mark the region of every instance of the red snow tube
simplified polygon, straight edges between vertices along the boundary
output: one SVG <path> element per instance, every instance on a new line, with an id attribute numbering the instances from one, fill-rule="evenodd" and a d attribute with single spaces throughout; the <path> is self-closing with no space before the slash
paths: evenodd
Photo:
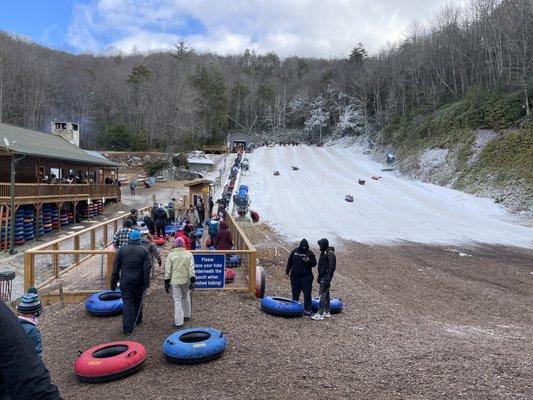
<path id="1" fill-rule="evenodd" d="M 264 270 L 263 267 L 258 265 L 257 267 L 256 265 L 256 297 L 261 298 L 263 298 L 265 293 L 266 281 L 266 275 Z"/>
<path id="2" fill-rule="evenodd" d="M 259 214 L 255 211 L 251 211 L 250 214 L 251 214 L 251 218 L 253 222 L 258 222 L 259 220 Z"/>
<path id="3" fill-rule="evenodd" d="M 167 238 L 165 237 L 155 237 L 154 239 L 154 243 L 159 246 L 162 246 L 166 244 L 167 240 Z"/>
<path id="4" fill-rule="evenodd" d="M 143 345 L 139 343 L 131 341 L 118 341 L 106 343 L 90 348 L 79 355 L 75 362 L 74 367 L 75 373 L 80 381 L 94 383 L 101 383 L 123 378 L 132 374 L 141 369 L 146 358 L 146 351 Z"/>
<path id="5" fill-rule="evenodd" d="M 230 268 L 225 268 L 225 283 L 230 283 L 234 281 L 236 274 L 234 270 Z"/>

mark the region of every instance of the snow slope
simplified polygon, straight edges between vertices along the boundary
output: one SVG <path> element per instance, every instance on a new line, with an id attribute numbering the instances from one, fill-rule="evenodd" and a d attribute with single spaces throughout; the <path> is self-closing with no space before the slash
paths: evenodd
<path id="1" fill-rule="evenodd" d="M 405 241 L 440 244 L 460 244 L 480 242 L 533 248 L 533 229 L 505 222 L 505 211 L 488 199 L 478 198 L 452 189 L 399 177 L 392 172 L 381 172 L 384 166 L 363 155 L 361 148 L 354 146 L 345 148 L 338 146 L 319 148 L 306 146 L 292 147 L 261 148 L 248 155 L 252 169 L 242 181 L 250 186 L 252 208 L 260 213 L 262 219 L 282 234 L 295 241 L 303 237 L 315 241 L 322 237 L 338 238 L 371 244 Z M 354 194 L 355 200 L 352 204 L 343 200 L 346 194 Z M 371 180 L 372 175 L 383 176 L 379 181 Z M 292 172 L 291 165 L 297 165 L 301 170 Z M 357 184 L 359 178 L 367 180 L 365 185 Z M 273 176 L 273 170 L 278 170 L 281 176 Z"/>

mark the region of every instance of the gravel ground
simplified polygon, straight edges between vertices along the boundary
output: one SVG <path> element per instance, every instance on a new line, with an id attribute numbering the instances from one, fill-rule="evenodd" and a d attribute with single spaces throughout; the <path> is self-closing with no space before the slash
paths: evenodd
<path id="1" fill-rule="evenodd" d="M 533 361 L 533 309 L 532 305 L 533 251 L 499 247 L 449 248 L 416 245 L 388 246 L 367 246 L 351 243 L 337 243 L 338 270 L 332 285 L 332 295 L 345 301 L 345 312 L 319 323 L 306 318 L 284 319 L 261 313 L 258 301 L 246 295 L 229 292 L 194 292 L 192 326 L 212 326 L 225 332 L 229 339 L 229 345 L 223 357 L 210 363 L 196 366 L 179 366 L 165 361 L 161 349 L 165 337 L 173 332 L 171 297 L 164 292 L 161 271 L 153 282 L 146 300 L 144 321 L 131 338 L 146 345 L 148 357 L 144 370 L 118 382 L 97 385 L 79 383 L 73 373 L 73 364 L 78 351 L 103 342 L 122 339 L 120 317 L 102 319 L 86 315 L 83 304 L 68 307 L 44 318 L 42 325 L 45 361 L 65 399 L 305 399 L 533 399 Z M 289 285 L 284 275 L 285 253 L 282 249 L 276 256 L 272 250 L 264 247 L 256 234 L 254 239 L 268 275 L 267 294 L 288 295 Z"/>

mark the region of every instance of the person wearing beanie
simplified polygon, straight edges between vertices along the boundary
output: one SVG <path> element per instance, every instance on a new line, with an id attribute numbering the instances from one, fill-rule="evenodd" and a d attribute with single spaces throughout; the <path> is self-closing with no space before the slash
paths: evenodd
<path id="1" fill-rule="evenodd" d="M 219 223 L 219 230 L 215 237 L 214 245 L 217 250 L 231 250 L 233 246 L 232 236 L 228 226 L 224 220 Z"/>
<path id="2" fill-rule="evenodd" d="M 208 233 L 212 244 L 213 243 L 214 243 L 217 232 L 218 234 L 219 226 L 219 222 L 218 218 L 216 214 L 213 214 L 211 218 L 207 223 L 208 227 Z"/>
<path id="3" fill-rule="evenodd" d="M 20 302 L 17 307 L 18 319 L 24 330 L 32 342 L 36 353 L 39 358 L 42 358 L 42 339 L 40 331 L 37 327 L 42 309 L 42 305 L 37 294 L 37 289 L 33 288 L 29 288 L 27 293 L 23 295 Z"/>
<path id="4" fill-rule="evenodd" d="M 178 238 L 182 238 L 184 242 L 185 246 L 184 246 L 186 250 L 191 250 L 191 241 L 188 236 L 187 232 L 191 232 L 190 231 L 189 229 L 186 233 L 183 229 L 178 229 L 175 234 L 175 237 Z"/>
<path id="5" fill-rule="evenodd" d="M 56 386 L 51 383 L 50 375 L 42 361 L 36 354 L 34 346 L 17 318 L 5 303 L 0 301 L 0 399 L 7 400 L 11 399 L 30 400 L 38 399 L 43 400 L 61 400 L 60 394 Z"/>
<path id="6" fill-rule="evenodd" d="M 128 243 L 129 239 L 130 232 L 133 230 L 132 227 L 133 224 L 131 219 L 130 218 L 126 218 L 123 223 L 123 227 L 117 230 L 117 231 L 114 236 L 113 240 L 113 244 L 114 248 L 118 250 L 119 249 Z"/>
<path id="7" fill-rule="evenodd" d="M 174 302 L 174 326 L 180 328 L 183 324 L 185 320 L 191 318 L 191 309 L 190 292 L 196 280 L 194 265 L 194 258 L 191 252 L 184 249 L 185 243 L 182 237 L 177 237 L 174 242 L 174 249 L 168 256 L 166 260 L 164 280 L 166 293 L 169 293 L 171 288 Z"/>
<path id="8" fill-rule="evenodd" d="M 119 248 L 115 257 L 113 271 L 111 278 L 111 290 L 115 290 L 119 282 L 123 301 L 123 330 L 126 335 L 132 334 L 135 325 L 141 324 L 143 318 L 142 311 L 142 301 L 144 292 L 150 285 L 150 270 L 152 265 L 151 258 L 148 252 L 141 244 L 141 232 L 138 230 L 132 230 L 129 235 L 129 243 Z"/>

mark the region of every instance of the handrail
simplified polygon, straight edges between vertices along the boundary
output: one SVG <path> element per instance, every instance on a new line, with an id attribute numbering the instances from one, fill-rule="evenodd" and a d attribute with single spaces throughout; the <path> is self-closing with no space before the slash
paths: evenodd
<path id="1" fill-rule="evenodd" d="M 96 225 L 90 227 L 71 234 L 54 240 L 35 247 L 27 250 L 25 253 L 32 253 L 36 251 L 55 244 L 72 239 L 80 235 L 97 229 L 105 225 L 124 219 L 128 214 L 124 212 L 124 215 L 102 222 Z M 149 209 L 151 207 L 148 206 L 138 209 L 139 213 L 143 212 Z"/>

